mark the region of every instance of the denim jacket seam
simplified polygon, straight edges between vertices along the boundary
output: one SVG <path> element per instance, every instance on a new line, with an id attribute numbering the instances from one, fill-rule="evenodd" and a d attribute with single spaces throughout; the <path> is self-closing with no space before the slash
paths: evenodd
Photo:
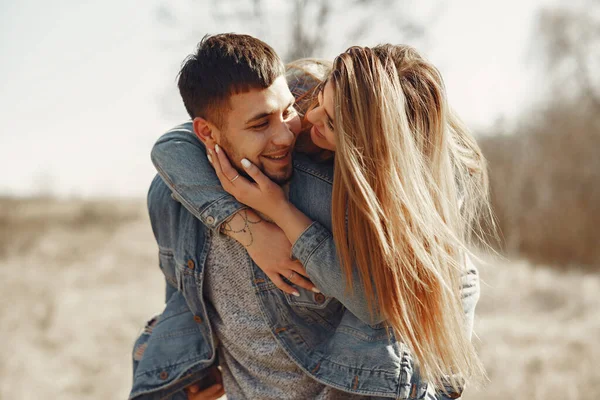
<path id="1" fill-rule="evenodd" d="M 176 386 L 182 386 L 181 383 L 182 380 L 189 379 L 193 374 L 185 376 L 185 373 L 179 376 L 167 384 L 160 386 L 160 387 L 148 390 L 139 390 L 136 392 L 130 393 L 129 399 L 133 399 L 139 396 L 149 394 L 160 395 L 159 400 L 165 400 L 169 399 L 171 395 L 183 389 Z M 187 371 L 194 367 L 190 367 L 184 372 L 188 372 Z M 172 386 L 178 387 L 169 389 L 168 388 Z M 187 384 L 184 384 L 183 387 L 187 387 Z M 158 393 L 164 392 L 162 395 Z M 189 383 L 193 383 L 193 381 Z"/>
<path id="2" fill-rule="evenodd" d="M 234 209 L 231 213 L 227 213 L 223 218 L 218 221 L 215 221 L 214 228 L 208 228 L 214 231 L 219 231 L 222 224 L 228 220 L 234 215 L 240 211 L 250 208 L 247 206 L 240 203 L 241 207 Z M 221 197 L 213 201 L 199 211 L 202 215 L 207 212 L 211 209 L 217 208 L 223 201 L 229 199 L 227 198 L 231 196 L 228 192 Z"/>
<path id="3" fill-rule="evenodd" d="M 191 357 L 181 361 L 179 361 L 175 363 L 172 363 L 164 365 L 151 369 L 136 373 L 135 378 L 141 377 L 145 375 L 154 373 L 158 371 L 162 371 L 166 369 L 172 369 L 182 364 L 185 364 L 191 362 L 189 361 L 199 362 L 201 362 L 196 360 L 204 360 L 208 361 L 211 359 L 205 359 L 201 357 Z M 188 370 L 193 367 L 188 367 L 187 370 Z"/>
<path id="4" fill-rule="evenodd" d="M 292 246 L 292 249 L 296 247 L 296 244 L 300 242 L 305 233 L 310 229 L 318 222 L 316 221 L 312 221 L 310 225 L 305 228 L 298 237 Z M 301 246 L 301 243 L 300 245 L 297 246 Z"/>
<path id="5" fill-rule="evenodd" d="M 159 245 L 159 255 L 169 256 L 172 257 L 174 256 L 174 252 L 173 249 L 169 247 L 170 248 L 163 247 Z"/>
<path id="6" fill-rule="evenodd" d="M 198 328 L 194 327 L 195 328 L 187 328 L 183 330 L 177 330 L 174 332 L 164 333 L 156 336 L 156 339 L 160 339 L 175 338 L 179 337 L 188 336 L 197 332 L 198 332 Z"/>
<path id="7" fill-rule="evenodd" d="M 331 185 L 333 184 L 333 180 L 330 177 L 315 170 L 302 164 L 302 162 L 294 162 L 294 167 L 299 170 L 303 172 L 315 177 Z"/>
<path id="8" fill-rule="evenodd" d="M 386 374 L 393 375 L 393 373 L 387 370 L 379 369 L 369 369 L 351 366 L 339 363 L 339 362 L 332 361 L 329 357 L 325 357 L 320 358 L 323 360 L 327 360 L 328 362 L 337 366 L 346 368 L 362 372 L 368 372 L 366 373 L 373 372 L 383 373 Z"/>
<path id="9" fill-rule="evenodd" d="M 327 241 L 328 237 L 326 235 L 322 240 L 315 245 L 313 249 L 308 255 L 305 260 L 300 260 L 305 266 L 306 269 L 309 262 L 309 261 L 318 249 Z M 292 248 L 293 249 L 302 236 L 307 231 L 315 225 L 318 224 L 318 221 L 313 221 L 313 223 L 308 227 L 306 229 L 299 237 Z M 301 246 L 303 245 L 299 245 L 299 247 Z"/>
<path id="10" fill-rule="evenodd" d="M 186 313 L 189 309 L 187 307 L 184 309 L 180 309 L 180 311 L 174 312 L 168 315 L 168 317 L 164 318 L 160 318 L 159 322 L 161 322 L 161 323 L 170 319 L 173 317 L 175 317 Z"/>
<path id="11" fill-rule="evenodd" d="M 216 230 L 220 228 L 221 224 L 231 217 L 234 214 L 247 207 L 243 206 L 243 207 L 230 214 L 229 214 L 212 227 L 208 226 L 201 216 L 208 210 L 218 206 L 221 201 L 231 195 L 227 193 L 216 199 L 211 202 L 203 208 L 197 209 L 191 201 L 181 194 L 184 192 L 179 187 L 160 166 L 152 156 L 152 160 L 160 176 L 165 182 L 170 190 L 176 194 L 178 199 L 185 207 L 188 210 L 197 218 L 209 229 Z"/>

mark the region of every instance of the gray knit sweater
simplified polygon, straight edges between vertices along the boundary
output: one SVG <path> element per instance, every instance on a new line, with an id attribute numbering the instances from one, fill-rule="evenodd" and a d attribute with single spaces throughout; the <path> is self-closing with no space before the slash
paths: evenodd
<path id="1" fill-rule="evenodd" d="M 252 262 L 244 247 L 229 237 L 222 235 L 213 235 L 210 241 L 210 248 L 206 265 L 204 289 L 210 321 L 219 344 L 219 353 L 224 385 L 228 400 L 247 399 L 349 399 L 356 400 L 364 398 L 339 391 L 315 381 L 301 370 L 285 353 L 275 340 L 264 319 L 251 283 L 251 274 Z"/>

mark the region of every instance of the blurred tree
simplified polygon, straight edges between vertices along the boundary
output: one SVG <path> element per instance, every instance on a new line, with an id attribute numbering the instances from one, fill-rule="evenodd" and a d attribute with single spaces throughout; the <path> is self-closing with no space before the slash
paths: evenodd
<path id="1" fill-rule="evenodd" d="M 539 103 L 523 114 L 511 135 L 499 135 L 482 139 L 481 143 L 489 163 L 494 207 L 507 249 L 510 253 L 523 255 L 538 262 L 567 266 L 573 264 L 600 267 L 600 248 L 597 237 L 597 228 L 600 224 L 600 158 L 597 154 L 600 144 L 600 91 L 597 72 L 600 59 L 600 13 L 593 5 L 599 3 L 594 0 L 581 2 L 581 8 L 565 7 L 548 8 L 541 11 L 536 21 L 534 47 L 542 63 L 546 92 Z"/>
<path id="2" fill-rule="evenodd" d="M 283 59 L 288 60 L 311 56 L 322 57 L 325 50 L 342 39 L 344 45 L 354 44 L 366 38 L 375 31 L 383 29 L 391 35 L 389 40 L 399 36 L 405 42 L 413 42 L 425 35 L 425 23 L 410 12 L 414 0 L 294 0 L 288 2 L 277 2 L 265 0 L 223 0 L 211 2 L 186 0 L 187 10 L 182 12 L 172 5 L 161 4 L 157 9 L 157 20 L 167 27 L 182 26 L 186 18 L 182 15 L 191 9 L 200 12 L 202 22 L 199 35 L 198 23 L 190 25 L 195 42 L 214 27 L 220 27 L 216 32 L 232 31 L 248 33 L 261 38 L 270 44 L 279 44 L 286 49 Z M 443 7 L 438 6 L 441 0 L 430 0 L 432 13 L 424 19 L 428 24 L 432 23 Z"/>
<path id="3" fill-rule="evenodd" d="M 324 47 L 328 44 L 327 33 L 336 34 L 329 29 L 339 15 L 347 14 L 351 9 L 350 18 L 344 18 L 345 27 L 342 29 L 338 28 L 340 33 L 346 31 L 346 42 L 351 43 L 357 43 L 366 37 L 370 32 L 386 22 L 393 22 L 396 36 L 402 37 L 405 42 L 410 42 L 425 35 L 425 27 L 406 12 L 408 0 L 399 1 L 389 0 L 354 0 L 350 1 L 336 0 L 293 0 L 294 9 L 291 16 L 292 24 L 291 39 L 286 58 L 290 60 L 322 54 Z M 404 5 L 404 12 L 401 10 Z M 311 23 L 316 20 L 316 24 Z"/>
<path id="4" fill-rule="evenodd" d="M 172 53 L 172 60 L 181 60 L 205 34 L 224 32 L 246 33 L 261 38 L 275 48 L 285 61 L 306 57 L 316 57 L 331 58 L 351 45 L 360 44 L 373 44 L 383 42 L 410 43 L 424 48 L 427 39 L 426 26 L 433 24 L 445 10 L 443 0 L 431 0 L 419 3 L 419 16 L 415 12 L 417 0 L 293 0 L 286 2 L 271 0 L 171 0 L 156 7 L 155 17 L 160 26 L 159 44 L 164 52 Z M 162 112 L 169 118 L 182 118 L 185 114 L 171 81 L 158 99 Z M 174 63 L 169 73 L 175 75 L 178 64 Z"/>
<path id="5" fill-rule="evenodd" d="M 580 9 L 574 9 L 563 7 L 550 8 L 542 10 L 538 16 L 537 27 L 537 33 L 540 38 L 538 52 L 551 82 L 553 91 L 564 97 L 568 95 L 583 96 L 596 110 L 600 111 L 600 87 L 597 72 L 600 68 L 600 2 L 596 0 L 587 0 Z"/>

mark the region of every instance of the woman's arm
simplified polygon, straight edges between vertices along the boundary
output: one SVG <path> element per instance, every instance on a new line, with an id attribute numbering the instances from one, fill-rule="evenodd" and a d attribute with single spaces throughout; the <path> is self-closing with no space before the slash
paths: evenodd
<path id="1" fill-rule="evenodd" d="M 205 147 L 194 135 L 191 121 L 180 125 L 161 136 L 152 149 L 151 156 L 152 161 L 162 179 L 173 193 L 173 197 L 183 205 L 209 229 L 218 230 L 225 221 L 229 219 L 239 211 L 248 207 L 236 201 L 233 197 L 223 190 L 207 158 Z"/>
<path id="2" fill-rule="evenodd" d="M 281 229 L 274 224 L 264 220 L 252 210 L 241 204 L 223 189 L 214 171 L 207 158 L 205 146 L 194 135 L 190 121 L 169 131 L 158 140 L 151 152 L 152 160 L 161 178 L 172 192 L 172 196 L 208 228 L 227 235 L 245 246 L 253 261 L 259 266 L 278 288 L 290 294 L 299 295 L 298 290 L 285 282 L 282 277 L 290 277 L 291 271 L 295 272 L 294 284 L 307 290 L 316 290 L 314 286 L 306 277 L 306 272 L 300 263 L 291 259 L 291 244 Z"/>
<path id="3" fill-rule="evenodd" d="M 346 290 L 345 275 L 341 270 L 334 239 L 330 231 L 318 222 L 314 222 L 288 201 L 282 189 L 259 170 L 255 165 L 244 159 L 241 163 L 255 184 L 240 176 L 232 183 L 228 177 L 235 176 L 237 173 L 222 150 L 217 146 L 214 152 L 210 149 L 215 170 L 223 188 L 238 200 L 271 218 L 285 233 L 291 243 L 294 243 L 291 254 L 302 263 L 312 281 L 325 294 L 338 299 L 356 316 L 364 322 L 370 324 L 378 324 L 386 319 L 377 310 L 369 306 L 366 299 L 365 291 L 356 268 L 353 269 L 353 286 L 351 291 Z M 467 255 L 464 261 L 466 265 L 461 281 L 461 296 L 469 337 L 472 330 L 475 306 L 479 297 L 479 279 L 476 268 Z M 373 304 L 377 304 L 377 294 L 375 293 Z"/>
<path id="4" fill-rule="evenodd" d="M 230 178 L 237 174 L 222 149 L 216 146 L 214 151 L 208 149 L 217 175 L 224 190 L 233 195 L 236 199 L 270 218 L 282 229 L 290 242 L 294 244 L 292 251 L 292 256 L 300 261 L 306 269 L 311 280 L 323 293 L 340 301 L 357 317 L 367 324 L 377 324 L 383 322 L 384 318 L 375 309 L 371 309 L 367 303 L 364 289 L 356 269 L 353 278 L 354 285 L 351 291 L 346 290 L 346 280 L 338 259 L 334 240 L 332 234 L 321 224 L 313 221 L 288 201 L 281 187 L 273 182 L 254 165 L 244 158 L 241 162 L 249 176 L 253 179 L 254 183 L 241 176 L 232 182 Z"/>

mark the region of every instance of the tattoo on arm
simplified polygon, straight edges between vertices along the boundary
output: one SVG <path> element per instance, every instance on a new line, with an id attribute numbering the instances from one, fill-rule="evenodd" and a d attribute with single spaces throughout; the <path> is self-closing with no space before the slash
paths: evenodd
<path id="1" fill-rule="evenodd" d="M 231 237 L 246 247 L 250 247 L 254 241 L 254 236 L 251 227 L 253 225 L 258 224 L 264 221 L 259 215 L 248 216 L 248 211 L 245 209 L 237 213 L 221 225 L 221 233 L 222 233 Z"/>

